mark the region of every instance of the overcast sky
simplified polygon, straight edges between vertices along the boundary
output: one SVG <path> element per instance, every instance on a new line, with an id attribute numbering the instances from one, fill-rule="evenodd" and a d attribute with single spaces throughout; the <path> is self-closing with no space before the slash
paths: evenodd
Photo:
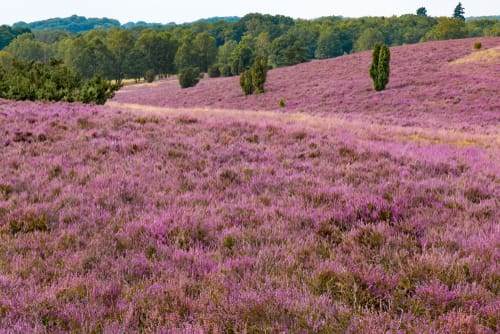
<path id="1" fill-rule="evenodd" d="M 451 16 L 458 1 L 454 0 L 345 0 L 339 1 L 333 0 L 307 0 L 303 1 L 285 0 L 246 0 L 242 1 L 228 0 L 179 0 L 175 1 L 157 0 L 125 0 L 119 1 L 109 0 L 9 0 L 2 3 L 0 11 L 0 24 L 11 24 L 21 21 L 29 22 L 56 17 L 67 17 L 74 14 L 89 17 L 105 17 L 117 19 L 122 23 L 141 21 L 163 23 L 174 22 L 178 23 L 189 22 L 202 18 L 217 16 L 242 16 L 249 13 L 256 12 L 268 14 L 280 14 L 297 18 L 315 18 L 323 16 L 337 15 L 349 17 L 372 16 L 387 16 L 414 13 L 418 7 L 426 7 L 429 16 Z M 500 0 L 466 0 L 462 2 L 466 16 L 500 15 Z"/>

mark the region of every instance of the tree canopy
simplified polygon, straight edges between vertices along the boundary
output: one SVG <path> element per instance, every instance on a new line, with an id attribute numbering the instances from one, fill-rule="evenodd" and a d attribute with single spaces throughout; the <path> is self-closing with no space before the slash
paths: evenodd
<path id="1" fill-rule="evenodd" d="M 185 68 L 199 68 L 202 73 L 212 69 L 211 73 L 224 76 L 237 75 L 250 68 L 257 57 L 265 57 L 269 67 L 287 66 L 315 59 L 335 57 L 354 52 L 372 49 L 377 41 L 392 46 L 432 40 L 484 36 L 500 36 L 500 23 L 498 18 L 481 18 L 465 22 L 462 18 L 464 10 L 460 2 L 455 10 L 457 18 L 437 18 L 428 16 L 425 7 L 417 8 L 417 14 L 388 17 L 347 18 L 336 16 L 324 17 L 312 20 L 294 19 L 284 16 L 253 13 L 238 19 L 202 20 L 194 23 L 179 25 L 129 24 L 125 30 L 119 23 L 109 19 L 95 20 L 75 16 L 65 19 L 53 19 L 31 24 L 18 23 L 12 27 L 0 25 L 0 47 L 3 51 L 0 58 L 3 67 L 9 67 L 14 59 L 19 60 L 41 62 L 48 66 L 51 58 L 63 59 L 66 65 L 86 79 L 99 75 L 106 80 L 142 79 L 148 71 L 150 79 L 178 73 Z M 92 29 L 86 32 L 73 33 L 81 28 Z M 43 26 L 54 30 L 36 30 Z M 70 24 L 80 27 L 72 30 Z M 65 22 L 68 26 L 61 26 Z"/>

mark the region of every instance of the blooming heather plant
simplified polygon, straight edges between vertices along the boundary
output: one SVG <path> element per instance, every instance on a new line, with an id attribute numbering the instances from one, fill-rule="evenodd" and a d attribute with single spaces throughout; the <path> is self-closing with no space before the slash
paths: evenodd
<path id="1" fill-rule="evenodd" d="M 76 104 L 43 104 L 0 100 L 0 332 L 46 333 L 119 332 L 187 333 L 220 332 L 357 333 L 374 332 L 457 333 L 461 332 L 498 333 L 499 284 L 498 223 L 500 219 L 500 152 L 497 146 L 445 144 L 459 130 L 433 130 L 434 140 L 423 141 L 424 128 L 408 127 L 415 138 L 402 135 L 402 127 L 372 122 L 358 131 L 346 122 L 330 123 L 325 117 L 317 127 L 304 117 L 291 122 L 284 113 L 262 113 L 252 118 L 252 112 L 236 113 L 171 111 L 165 114 Z M 470 117 L 471 127 L 478 126 L 486 119 Z M 492 133 L 486 137 L 491 143 L 498 134 Z"/>

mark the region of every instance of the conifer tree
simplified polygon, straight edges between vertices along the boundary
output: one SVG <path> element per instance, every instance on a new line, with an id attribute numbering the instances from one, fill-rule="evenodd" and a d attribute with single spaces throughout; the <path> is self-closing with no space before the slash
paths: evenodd
<path id="1" fill-rule="evenodd" d="M 462 5 L 460 1 L 456 7 L 455 7 L 454 11 L 453 18 L 461 19 L 461 20 L 465 21 L 464 11 L 464 7 L 463 9 Z"/>
<path id="2" fill-rule="evenodd" d="M 372 55 L 372 63 L 369 71 L 370 75 L 373 81 L 374 89 L 378 91 L 384 90 L 389 80 L 390 70 L 390 53 L 389 49 L 386 44 L 377 43 L 374 48 Z"/>
<path id="3" fill-rule="evenodd" d="M 252 77 L 251 70 L 245 70 L 240 76 L 240 85 L 245 96 L 246 95 L 251 95 L 254 91 L 254 86 L 252 81 Z"/>
<path id="4" fill-rule="evenodd" d="M 427 11 L 425 7 L 421 7 L 417 9 L 416 14 L 422 16 L 427 16 Z"/>
<path id="5" fill-rule="evenodd" d="M 251 71 L 252 82 L 256 94 L 263 93 L 264 91 L 264 85 L 266 81 L 267 77 L 267 58 L 262 56 L 258 56 L 255 60 L 252 66 Z"/>

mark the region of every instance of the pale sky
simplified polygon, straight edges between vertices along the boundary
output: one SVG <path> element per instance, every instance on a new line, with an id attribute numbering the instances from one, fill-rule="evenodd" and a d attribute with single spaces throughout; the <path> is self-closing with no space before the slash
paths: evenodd
<path id="1" fill-rule="evenodd" d="M 162 0 L 125 0 L 119 1 L 91 0 L 10 0 L 2 3 L 0 13 L 0 24 L 12 24 L 20 21 L 31 22 L 56 17 L 67 17 L 74 14 L 89 17 L 106 17 L 119 20 L 122 24 L 131 21 L 141 21 L 161 23 L 175 22 L 179 23 L 190 22 L 202 18 L 217 16 L 243 16 L 248 13 L 279 14 L 299 18 L 309 19 L 324 16 L 336 15 L 348 17 L 373 16 L 388 16 L 415 13 L 417 8 L 424 6 L 429 16 L 451 16 L 458 0 L 345 0 L 341 1 L 315 0 L 298 1 L 290 0 L 246 0 L 242 1 L 228 0 L 207 0 L 203 1 L 187 0 L 168 1 Z M 465 16 L 475 16 L 500 15 L 500 0 L 463 0 L 462 4 L 465 9 Z"/>

